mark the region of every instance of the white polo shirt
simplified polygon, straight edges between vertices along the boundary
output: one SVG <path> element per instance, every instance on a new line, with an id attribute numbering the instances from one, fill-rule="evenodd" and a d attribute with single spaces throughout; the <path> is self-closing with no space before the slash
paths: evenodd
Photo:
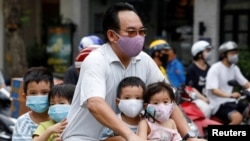
<path id="1" fill-rule="evenodd" d="M 100 48 L 96 49 L 89 54 L 82 64 L 78 82 L 76 88 L 73 99 L 71 109 L 68 114 L 67 118 L 68 120 L 68 124 L 62 135 L 63 141 L 97 141 L 101 131 L 103 127 L 91 114 L 88 110 L 86 106 L 86 102 L 88 98 L 95 97 L 100 97 L 104 99 L 111 107 L 117 113 L 119 112 L 115 102 L 116 96 L 116 92 L 118 85 L 122 79 L 128 76 L 136 76 L 141 78 L 147 85 L 154 82 L 161 81 L 165 80 L 165 78 L 156 64 L 149 55 L 142 51 L 138 56 L 132 58 L 130 63 L 127 68 L 124 67 L 117 56 L 113 51 L 109 44 L 105 44 Z"/>
<path id="2" fill-rule="evenodd" d="M 215 114 L 222 103 L 234 101 L 237 99 L 221 97 L 217 96 L 212 93 L 212 89 L 219 89 L 223 91 L 229 95 L 231 95 L 233 88 L 232 86 L 228 85 L 228 81 L 233 79 L 238 81 L 239 84 L 243 86 L 244 85 L 248 82 L 247 80 L 242 74 L 240 70 L 237 65 L 232 65 L 229 67 L 226 66 L 220 61 L 212 65 L 208 72 L 206 80 L 206 82 L 207 96 L 210 102 L 210 106 L 212 110 L 212 114 Z"/>

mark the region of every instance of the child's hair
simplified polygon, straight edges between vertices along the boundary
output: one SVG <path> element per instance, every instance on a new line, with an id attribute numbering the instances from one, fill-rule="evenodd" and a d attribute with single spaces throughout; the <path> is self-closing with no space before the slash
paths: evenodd
<path id="1" fill-rule="evenodd" d="M 172 102 L 176 101 L 175 100 L 175 96 L 174 91 L 170 84 L 169 84 L 164 81 L 160 81 L 162 82 L 156 82 L 148 85 L 143 99 L 144 99 L 144 103 L 149 103 L 150 100 L 153 95 L 162 91 L 167 91 L 167 92 L 169 95 Z"/>
<path id="2" fill-rule="evenodd" d="M 124 88 L 128 86 L 137 86 L 137 87 L 141 86 L 143 90 L 143 97 L 145 94 L 146 86 L 144 82 L 138 77 L 132 76 L 128 77 L 127 77 L 122 80 L 119 84 L 117 90 L 117 98 L 120 98 L 121 96 L 121 92 L 123 87 Z"/>
<path id="3" fill-rule="evenodd" d="M 64 83 L 59 83 L 61 84 L 54 85 L 49 93 L 48 98 L 50 104 L 50 99 L 56 97 L 56 96 L 67 99 L 69 102 L 71 104 L 73 97 L 75 89 L 76 86 L 74 84 Z"/>
<path id="4" fill-rule="evenodd" d="M 23 89 L 26 95 L 27 93 L 27 87 L 30 82 L 34 82 L 38 83 L 42 81 L 47 82 L 45 83 L 49 83 L 51 89 L 54 84 L 53 77 L 53 76 L 52 72 L 47 68 L 43 67 L 31 67 L 33 68 L 29 68 L 25 73 L 23 77 Z"/>

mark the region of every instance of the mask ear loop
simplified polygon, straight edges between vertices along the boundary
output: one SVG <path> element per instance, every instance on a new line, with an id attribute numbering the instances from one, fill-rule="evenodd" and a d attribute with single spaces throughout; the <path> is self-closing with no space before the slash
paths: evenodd
<path id="1" fill-rule="evenodd" d="M 145 116 L 150 122 L 155 123 L 153 122 L 157 121 L 154 117 L 156 113 L 156 112 L 154 109 L 154 114 L 153 117 L 150 113 L 149 114 L 145 108 Z"/>

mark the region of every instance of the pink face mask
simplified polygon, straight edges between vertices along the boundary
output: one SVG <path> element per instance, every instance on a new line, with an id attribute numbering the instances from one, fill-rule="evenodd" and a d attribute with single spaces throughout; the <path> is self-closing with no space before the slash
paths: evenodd
<path id="1" fill-rule="evenodd" d="M 142 51 L 144 43 L 145 37 L 143 36 L 138 35 L 134 37 L 132 37 L 122 36 L 116 33 L 117 35 L 118 37 L 119 35 L 119 40 L 117 42 L 118 47 L 122 50 L 123 53 L 130 57 L 134 57 L 136 56 Z"/>
<path id="2" fill-rule="evenodd" d="M 152 104 L 148 104 L 147 108 L 146 109 L 147 113 L 151 115 L 154 119 L 160 122 L 166 122 L 169 118 L 173 111 L 174 105 L 173 103 L 168 104 L 164 104 L 163 103 L 159 104 L 156 104 L 158 105 Z"/>

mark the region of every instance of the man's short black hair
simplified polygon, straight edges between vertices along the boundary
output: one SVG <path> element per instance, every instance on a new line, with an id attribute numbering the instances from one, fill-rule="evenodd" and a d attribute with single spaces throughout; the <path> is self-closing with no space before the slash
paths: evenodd
<path id="1" fill-rule="evenodd" d="M 133 5 L 130 4 L 126 2 L 119 2 L 117 3 L 112 6 L 105 12 L 103 22 L 103 31 L 104 39 L 107 43 L 108 40 L 107 35 L 107 31 L 110 29 L 114 29 L 112 30 L 118 31 L 120 28 L 120 22 L 118 16 L 118 12 L 123 11 L 132 11 L 136 13 L 137 15 L 137 12 L 133 6 Z"/>

